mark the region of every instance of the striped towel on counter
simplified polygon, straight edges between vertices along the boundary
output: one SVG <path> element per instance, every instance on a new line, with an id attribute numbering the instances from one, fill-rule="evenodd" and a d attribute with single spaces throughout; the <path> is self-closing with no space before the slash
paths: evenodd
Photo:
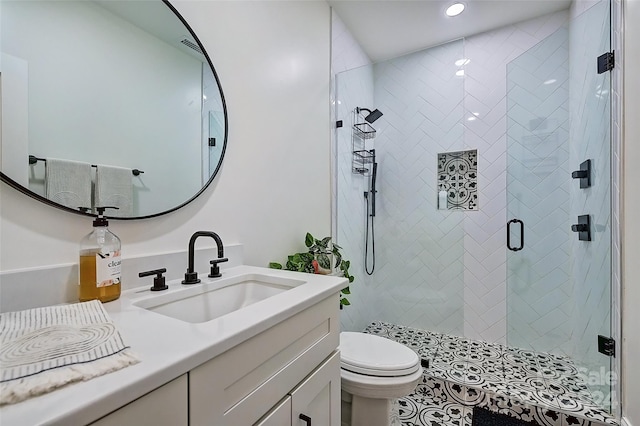
<path id="1" fill-rule="evenodd" d="M 0 405 L 15 403 L 37 395 L 43 394 L 70 383 L 87 380 L 140 362 L 125 344 L 100 302 L 94 301 L 65 305 L 53 306 L 0 314 Z"/>

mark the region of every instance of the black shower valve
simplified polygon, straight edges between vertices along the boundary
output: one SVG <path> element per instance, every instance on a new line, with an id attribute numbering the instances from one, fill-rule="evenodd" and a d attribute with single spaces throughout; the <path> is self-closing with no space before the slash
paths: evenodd
<path id="1" fill-rule="evenodd" d="M 576 171 L 573 171 L 571 176 L 575 179 L 579 179 L 580 188 L 587 188 L 591 186 L 591 172 L 592 168 L 590 159 L 589 159 L 580 164 L 580 169 Z"/>
<path id="2" fill-rule="evenodd" d="M 578 233 L 579 240 L 584 241 L 591 241 L 591 237 L 590 216 L 588 215 L 579 215 L 578 218 L 578 223 L 571 226 L 571 230 Z"/>

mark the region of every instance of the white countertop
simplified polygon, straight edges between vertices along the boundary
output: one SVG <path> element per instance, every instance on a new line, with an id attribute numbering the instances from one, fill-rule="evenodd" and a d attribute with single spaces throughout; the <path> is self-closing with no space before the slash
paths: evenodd
<path id="1" fill-rule="evenodd" d="M 90 423 L 170 381 L 264 330 L 334 294 L 347 285 L 346 278 L 302 273 L 247 266 L 238 266 L 224 270 L 221 278 L 205 280 L 222 284 L 235 276 L 247 274 L 263 274 L 302 281 L 306 283 L 208 322 L 196 324 L 181 321 L 132 305 L 137 301 L 158 294 L 180 291 L 185 288 L 179 281 L 168 282 L 169 290 L 157 293 L 148 291 L 152 280 L 147 286 L 124 291 L 118 300 L 103 304 L 124 340 L 141 360 L 138 364 L 83 382 L 73 384 L 38 397 L 0 408 L 0 425 L 5 426 L 17 426 L 53 424 L 66 425 L 84 425 Z M 336 295 L 336 305 L 340 301 Z"/>

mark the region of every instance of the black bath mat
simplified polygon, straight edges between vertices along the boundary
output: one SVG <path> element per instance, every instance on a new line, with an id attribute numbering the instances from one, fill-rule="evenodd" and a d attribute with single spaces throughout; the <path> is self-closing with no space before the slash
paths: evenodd
<path id="1" fill-rule="evenodd" d="M 524 426 L 539 425 L 539 422 L 529 422 L 514 418 L 507 415 L 493 412 L 476 406 L 473 410 L 472 426 Z"/>

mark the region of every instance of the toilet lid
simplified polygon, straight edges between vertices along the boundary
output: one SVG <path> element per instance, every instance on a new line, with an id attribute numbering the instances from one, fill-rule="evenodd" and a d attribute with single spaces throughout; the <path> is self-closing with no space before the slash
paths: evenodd
<path id="1" fill-rule="evenodd" d="M 352 332 L 342 332 L 340 336 L 341 368 L 356 373 L 374 376 L 382 376 L 386 377 L 401 376 L 412 374 L 420 367 L 420 361 L 418 356 L 414 351 L 399 343 L 382 337 L 364 333 Z"/>

